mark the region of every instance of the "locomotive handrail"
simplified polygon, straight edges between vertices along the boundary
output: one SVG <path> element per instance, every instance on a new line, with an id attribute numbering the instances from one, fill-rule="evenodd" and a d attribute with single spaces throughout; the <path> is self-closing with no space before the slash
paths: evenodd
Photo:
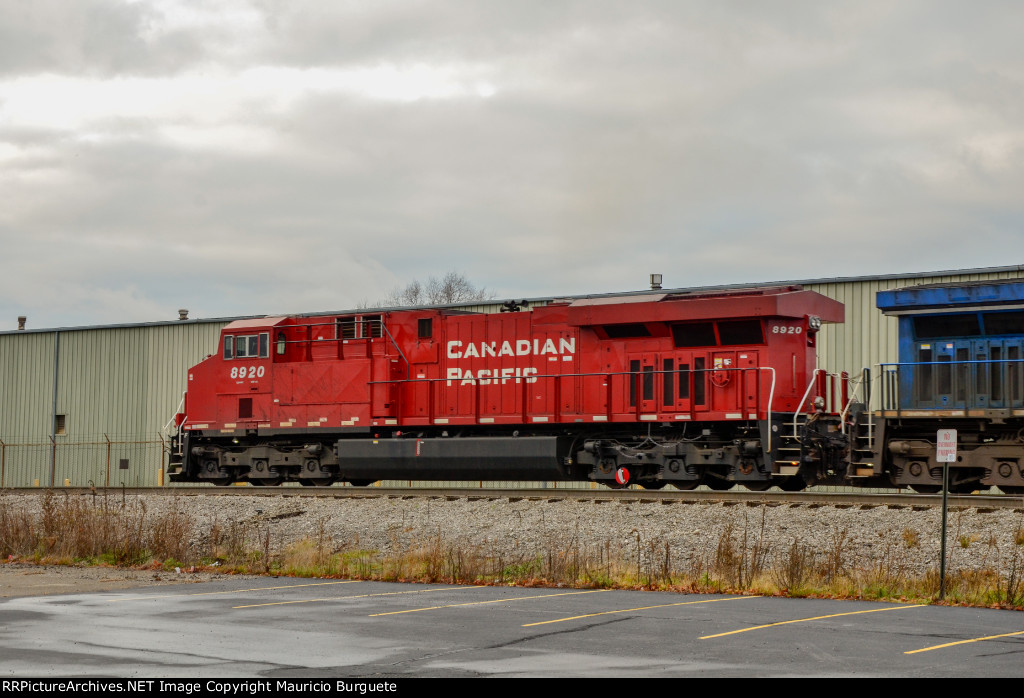
<path id="1" fill-rule="evenodd" d="M 853 395 L 849 397 L 840 415 L 840 426 L 842 435 L 846 433 L 846 419 L 851 406 L 856 400 L 856 390 Z M 862 369 L 862 377 L 868 370 L 866 367 Z M 868 404 L 868 408 L 870 412 L 870 407 Z M 861 383 L 863 385 L 863 379 Z"/>
<path id="2" fill-rule="evenodd" d="M 825 385 L 823 381 L 818 381 L 819 374 L 823 374 L 823 377 L 833 377 L 831 396 L 834 401 L 836 392 L 834 379 L 837 377 L 844 381 L 844 393 L 845 391 L 845 381 L 847 377 L 844 373 L 830 373 L 825 369 L 815 368 L 812 373 L 810 382 L 793 415 L 793 427 L 794 425 L 793 437 L 797 442 L 801 442 L 798 435 L 798 420 L 808 396 L 818 382 L 822 382 L 822 392 L 824 392 Z M 823 406 L 823 411 L 827 411 L 824 408 L 831 406 L 827 404 Z M 824 401 L 824 395 L 821 395 L 822 400 Z"/>
<path id="3" fill-rule="evenodd" d="M 182 396 L 177 409 L 175 412 L 164 426 L 162 432 L 169 434 L 180 434 L 181 429 L 184 421 L 177 425 L 174 432 L 168 431 L 169 426 L 176 420 L 178 414 L 181 414 L 187 392 L 187 390 L 182 392 Z"/>
<path id="4" fill-rule="evenodd" d="M 382 329 L 387 335 L 388 338 L 406 364 L 406 367 L 407 381 L 411 374 L 411 368 L 410 363 L 393 337 L 382 318 L 379 322 Z"/>
<path id="5" fill-rule="evenodd" d="M 798 419 L 803 410 L 803 406 L 813 387 L 815 387 L 817 377 L 819 373 L 826 373 L 825 369 L 816 368 L 812 371 L 811 378 L 808 384 L 807 388 L 804 393 L 793 416 L 793 424 L 794 428 L 793 437 L 798 443 L 800 441 L 798 434 Z"/>
<path id="6" fill-rule="evenodd" d="M 771 382 L 770 386 L 766 412 L 766 420 L 769 426 L 767 430 L 768 436 L 768 447 L 765 452 L 770 454 L 772 447 L 772 433 L 771 424 L 772 404 L 774 393 L 776 378 L 776 372 L 774 367 L 762 367 L 758 366 L 759 370 L 771 371 Z M 757 387 L 760 388 L 760 383 Z"/>

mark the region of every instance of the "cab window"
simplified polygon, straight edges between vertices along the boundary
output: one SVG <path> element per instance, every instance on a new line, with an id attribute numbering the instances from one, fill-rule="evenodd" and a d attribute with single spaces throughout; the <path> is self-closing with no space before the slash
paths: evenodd
<path id="1" fill-rule="evenodd" d="M 258 334 L 232 337 L 225 337 L 224 358 L 232 358 L 230 348 L 233 340 L 233 358 L 269 358 L 269 333 L 262 333 Z"/>

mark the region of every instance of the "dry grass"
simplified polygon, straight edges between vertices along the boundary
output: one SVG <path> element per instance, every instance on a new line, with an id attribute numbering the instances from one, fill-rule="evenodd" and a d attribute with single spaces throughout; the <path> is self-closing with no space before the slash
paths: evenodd
<path id="1" fill-rule="evenodd" d="M 530 548 L 490 540 L 474 541 L 448 537 L 440 530 L 401 545 L 396 531 L 387 554 L 363 547 L 358 538 L 337 542 L 327 533 L 329 520 L 321 519 L 310 537 L 288 546 L 275 539 L 268 522 L 216 521 L 205 531 L 175 506 L 168 513 L 152 514 L 143 503 L 124 503 L 117 497 L 80 498 L 51 494 L 45 495 L 41 511 L 35 514 L 0 502 L 0 555 L 5 559 L 33 560 L 40 563 L 217 568 L 226 572 L 405 581 L 564 587 L 654 589 L 706 593 L 722 592 L 896 600 L 935 601 L 940 590 L 937 570 L 915 575 L 908 560 L 920 541 L 917 531 L 883 532 L 869 554 L 855 554 L 847 530 L 832 532 L 828 545 L 816 550 L 796 536 L 784 547 L 774 551 L 768 542 L 765 515 L 728 524 L 713 543 L 701 549 L 680 551 L 661 538 L 647 539 L 635 528 L 626 538 L 595 541 L 582 538 L 578 533 L 552 535 Z M 947 576 L 946 597 L 949 602 L 992 607 L 1024 607 L 1024 534 L 1019 530 L 1002 543 L 991 536 L 981 544 L 984 556 L 980 570 L 952 569 Z M 986 565 L 989 555 L 998 560 L 999 545 L 1012 546 L 1012 559 L 997 571 Z M 968 546 L 981 539 L 967 535 Z"/>
<path id="2" fill-rule="evenodd" d="M 36 515 L 6 506 L 0 506 L 0 555 L 44 562 L 89 562 L 116 565 L 139 565 L 154 559 L 186 559 L 189 551 L 188 537 L 194 526 L 190 518 L 176 509 L 156 517 L 149 513 L 144 503 L 122 504 L 109 497 L 95 498 L 91 501 L 48 493 L 43 500 L 41 513 Z"/>

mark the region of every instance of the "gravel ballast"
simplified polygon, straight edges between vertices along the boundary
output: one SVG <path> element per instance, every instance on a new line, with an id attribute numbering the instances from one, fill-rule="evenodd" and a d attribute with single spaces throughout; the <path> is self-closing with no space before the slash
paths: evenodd
<path id="1" fill-rule="evenodd" d="M 192 545 L 199 551 L 209 546 L 209 532 L 216 528 L 222 533 L 233 527 L 257 548 L 269 537 L 271 551 L 279 552 L 304 539 L 320 540 L 333 551 L 354 550 L 373 551 L 384 557 L 423 548 L 434 541 L 491 554 L 525 558 L 566 550 L 611 551 L 623 562 L 669 550 L 674 568 L 685 572 L 711 560 L 725 536 L 731 537 L 738 550 L 759 541 L 772 554 L 783 554 L 796 541 L 822 556 L 840 546 L 849 565 L 896 564 L 909 575 L 921 575 L 939 565 L 941 514 L 940 507 L 820 506 L 806 504 L 637 502 L 559 499 L 378 497 L 361 498 L 281 496 L 204 496 L 128 495 L 126 507 L 145 506 L 147 516 L 156 517 L 175 509 L 194 521 Z M 1019 531 L 1024 525 L 1022 509 L 968 507 L 950 511 L 948 529 L 949 569 L 991 569 L 1005 574 L 1020 558 Z M 9 511 L 41 512 L 43 494 L 2 493 L 0 506 Z M 109 507 L 121 507 L 121 496 L 108 499 Z"/>

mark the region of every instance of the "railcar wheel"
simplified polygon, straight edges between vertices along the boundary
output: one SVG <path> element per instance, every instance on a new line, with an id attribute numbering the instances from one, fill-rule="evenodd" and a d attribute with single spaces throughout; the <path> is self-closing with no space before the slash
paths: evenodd
<path id="1" fill-rule="evenodd" d="M 230 486 L 233 482 L 232 478 L 228 477 L 229 478 L 221 478 L 208 480 L 209 483 L 215 486 L 221 487 L 226 486 Z"/>
<path id="2" fill-rule="evenodd" d="M 713 490 L 718 491 L 725 491 L 730 489 L 736 484 L 732 481 L 731 481 L 716 477 L 706 477 L 703 483 Z"/>
<path id="3" fill-rule="evenodd" d="M 654 490 L 659 490 L 665 487 L 667 483 L 663 481 L 656 481 L 652 482 L 647 482 L 635 483 L 640 485 L 643 489 Z"/>
<path id="4" fill-rule="evenodd" d="M 354 479 L 348 481 L 352 486 L 359 487 L 365 487 L 373 484 L 377 480 L 359 479 Z"/>
<path id="5" fill-rule="evenodd" d="M 1024 495 L 1024 487 L 1018 486 L 1008 486 L 1000 485 L 999 488 L 1001 491 L 1008 495 Z"/>
<path id="6" fill-rule="evenodd" d="M 696 489 L 701 484 L 701 480 L 695 479 L 691 480 L 672 481 L 672 485 L 677 489 L 685 491 L 690 491 Z"/>
<path id="7" fill-rule="evenodd" d="M 770 480 L 758 481 L 746 481 L 742 482 L 743 486 L 748 490 L 761 492 L 770 489 L 774 483 Z"/>
<path id="8" fill-rule="evenodd" d="M 923 494 L 937 494 L 941 492 L 942 486 L 938 485 L 912 484 L 908 486 L 915 492 Z"/>

